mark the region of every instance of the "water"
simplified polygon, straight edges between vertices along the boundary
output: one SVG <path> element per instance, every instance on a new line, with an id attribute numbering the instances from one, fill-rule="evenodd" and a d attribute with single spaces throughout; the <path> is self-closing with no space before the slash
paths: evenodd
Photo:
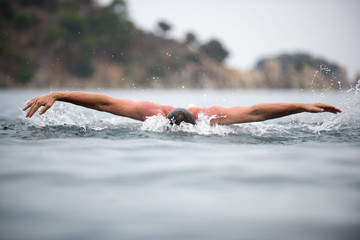
<path id="1" fill-rule="evenodd" d="M 212 105 L 249 105 L 262 102 L 324 102 L 335 105 L 344 111 L 335 116 L 329 113 L 315 114 L 304 113 L 270 121 L 229 126 L 209 126 L 205 118 L 197 127 L 189 126 L 170 128 L 164 126 L 162 117 L 154 117 L 143 123 L 58 102 L 44 115 L 26 119 L 21 109 L 26 101 L 49 90 L 12 90 L 0 92 L 0 239 L 87 239 L 249 239 L 270 240 L 275 239 L 354 240 L 360 238 L 360 89 L 349 90 L 329 91 L 251 91 L 229 90 L 214 91 L 196 90 L 95 90 L 112 96 L 147 100 L 184 107 L 191 105 L 207 106 Z"/>

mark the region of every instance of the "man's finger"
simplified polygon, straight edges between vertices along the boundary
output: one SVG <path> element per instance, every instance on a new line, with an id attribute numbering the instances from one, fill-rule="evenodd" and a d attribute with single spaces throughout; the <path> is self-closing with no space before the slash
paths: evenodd
<path id="1" fill-rule="evenodd" d="M 326 110 L 324 108 L 318 107 L 316 108 L 317 112 L 324 112 Z"/>
<path id="2" fill-rule="evenodd" d="M 33 101 L 31 101 L 33 100 L 29 101 L 23 109 L 24 111 L 30 107 L 32 106 Z"/>
<path id="3" fill-rule="evenodd" d="M 45 113 L 51 106 L 50 105 L 46 105 L 40 110 L 39 114 L 41 115 Z"/>
<path id="4" fill-rule="evenodd" d="M 33 115 L 38 109 L 41 105 L 36 103 L 32 105 L 26 116 L 27 117 L 31 118 Z"/>
<path id="5" fill-rule="evenodd" d="M 335 113 L 340 113 L 341 111 L 341 110 L 335 107 L 331 106 L 326 106 L 328 107 L 324 107 L 325 110 L 332 113 L 337 114 Z"/>
<path id="6" fill-rule="evenodd" d="M 31 106 L 26 115 L 26 117 L 30 117 L 29 118 L 33 115 L 31 114 L 32 112 L 33 106 Z"/>
<path id="7" fill-rule="evenodd" d="M 30 104 L 27 104 L 23 109 L 23 111 L 27 110 L 30 106 Z"/>
<path id="8" fill-rule="evenodd" d="M 36 98 L 31 99 L 30 101 L 28 101 L 26 105 L 23 109 L 24 111 L 30 107 L 34 104 L 35 101 L 36 103 Z"/>

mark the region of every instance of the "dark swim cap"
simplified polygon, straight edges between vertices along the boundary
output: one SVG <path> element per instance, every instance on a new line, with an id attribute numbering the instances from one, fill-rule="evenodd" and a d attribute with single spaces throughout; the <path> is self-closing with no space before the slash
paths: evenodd
<path id="1" fill-rule="evenodd" d="M 191 124 L 195 125 L 195 120 L 194 116 L 189 110 L 182 108 L 176 108 L 169 112 L 169 113 L 166 118 L 170 120 L 170 124 L 172 125 L 175 123 L 176 125 L 180 125 L 181 122 L 191 123 Z"/>

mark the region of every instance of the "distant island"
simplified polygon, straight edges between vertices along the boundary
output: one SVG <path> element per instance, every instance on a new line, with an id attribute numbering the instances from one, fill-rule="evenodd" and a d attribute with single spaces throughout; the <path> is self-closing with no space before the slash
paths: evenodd
<path id="1" fill-rule="evenodd" d="M 103 6 L 92 0 L 1 0 L 0 5 L 0 88 L 9 88 L 141 88 L 292 88 L 296 89 L 348 87 L 350 85 L 345 69 L 335 64 L 304 53 L 280 54 L 276 56 L 259 59 L 254 69 L 246 70 L 230 69 L 223 62 L 230 53 L 217 39 L 211 39 L 203 44 L 198 41 L 195 33 L 188 32 L 182 41 L 167 38 L 167 34 L 171 29 L 171 25 L 163 21 L 158 23 L 158 31 L 154 33 L 145 32 L 138 28 L 129 19 L 125 0 L 115 0 L 109 5 Z"/>

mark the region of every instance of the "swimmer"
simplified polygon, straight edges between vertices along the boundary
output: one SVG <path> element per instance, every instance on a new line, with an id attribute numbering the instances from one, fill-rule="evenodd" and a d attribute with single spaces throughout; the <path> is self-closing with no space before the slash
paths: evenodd
<path id="1" fill-rule="evenodd" d="M 42 107 L 38 114 L 43 115 L 57 101 L 65 102 L 100 111 L 106 112 L 120 116 L 142 121 L 144 121 L 149 117 L 157 115 L 161 115 L 168 118 L 171 124 L 180 125 L 181 122 L 196 124 L 199 114 L 211 117 L 211 124 L 216 124 L 227 125 L 241 123 L 256 122 L 268 120 L 304 112 L 315 113 L 328 112 L 336 114 L 341 112 L 341 110 L 333 106 L 322 103 L 265 103 L 248 106 L 223 107 L 219 106 L 202 107 L 176 108 L 170 105 L 162 105 L 148 101 L 137 101 L 126 99 L 116 98 L 101 94 L 85 92 L 54 92 L 36 97 L 29 101 L 23 109 L 24 111 L 28 110 L 26 114 L 26 118 L 31 118 L 41 106 Z"/>

